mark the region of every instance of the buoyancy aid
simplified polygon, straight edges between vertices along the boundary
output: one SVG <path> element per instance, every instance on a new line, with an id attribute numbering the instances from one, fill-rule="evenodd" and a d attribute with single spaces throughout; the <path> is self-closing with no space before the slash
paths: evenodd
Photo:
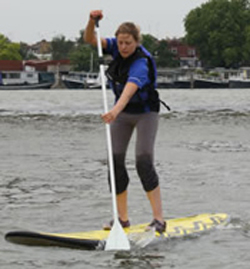
<path id="1" fill-rule="evenodd" d="M 141 58 L 146 58 L 148 66 L 148 75 L 150 82 L 137 90 L 136 94 L 132 98 L 124 109 L 125 112 L 132 113 L 142 113 L 152 111 L 159 112 L 160 102 L 158 93 L 156 89 L 156 69 L 152 58 L 143 51 L 141 47 L 137 47 L 136 51 L 129 57 L 124 59 L 119 53 L 109 65 L 106 71 L 107 78 L 111 83 L 112 88 L 116 97 L 116 102 L 121 95 L 125 85 L 128 79 L 130 67 L 135 61 Z"/>

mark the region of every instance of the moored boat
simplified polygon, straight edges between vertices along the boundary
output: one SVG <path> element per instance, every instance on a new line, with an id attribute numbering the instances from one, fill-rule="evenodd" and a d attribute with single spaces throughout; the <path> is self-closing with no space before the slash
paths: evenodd
<path id="1" fill-rule="evenodd" d="M 240 68 L 236 75 L 230 76 L 229 81 L 229 88 L 250 88 L 250 67 L 244 67 Z"/>
<path id="2" fill-rule="evenodd" d="M 195 76 L 193 83 L 193 88 L 201 89 L 214 88 L 214 89 L 221 88 L 227 88 L 229 87 L 229 83 L 228 80 L 219 78 L 220 77 L 204 77 L 198 76 L 200 77 Z"/>
<path id="3" fill-rule="evenodd" d="M 157 79 L 157 88 L 162 89 L 169 89 L 174 88 L 174 83 L 173 79 L 170 78 L 166 76 L 161 76 L 161 75 L 159 76 L 158 74 Z"/>
<path id="4" fill-rule="evenodd" d="M 183 89 L 191 88 L 191 80 L 189 76 L 183 75 L 185 76 L 178 76 L 176 80 L 174 82 L 174 87 L 177 88 L 185 88 Z"/>
<path id="5" fill-rule="evenodd" d="M 69 74 L 65 75 L 62 76 L 62 80 L 68 89 L 101 89 L 101 81 L 99 73 L 95 72 L 86 72 L 82 71 L 84 72 L 70 72 Z"/>
<path id="6" fill-rule="evenodd" d="M 55 78 L 54 73 L 50 72 L 46 72 L 26 71 L 0 71 L 0 90 L 19 90 L 40 89 L 50 89 L 53 84 L 54 84 L 55 80 Z"/>

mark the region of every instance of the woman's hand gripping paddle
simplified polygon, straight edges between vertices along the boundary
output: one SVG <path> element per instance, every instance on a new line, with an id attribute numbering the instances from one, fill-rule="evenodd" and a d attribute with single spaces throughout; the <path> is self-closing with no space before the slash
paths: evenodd
<path id="1" fill-rule="evenodd" d="M 118 218 L 118 212 L 117 208 L 116 195 L 115 178 L 114 173 L 113 158 L 111 138 L 110 125 L 106 123 L 106 133 L 107 139 L 108 155 L 110 172 L 111 188 L 112 193 L 113 213 L 113 218 L 114 222 L 105 246 L 105 250 L 130 250 L 130 244 L 128 239 L 122 227 Z M 107 97 L 106 90 L 105 75 L 105 71 L 103 61 L 103 56 L 101 40 L 100 32 L 99 27 L 99 19 L 96 19 L 96 27 L 97 41 L 98 53 L 100 64 L 100 72 L 102 85 L 102 89 L 104 106 L 104 112 L 106 113 L 108 112 Z"/>

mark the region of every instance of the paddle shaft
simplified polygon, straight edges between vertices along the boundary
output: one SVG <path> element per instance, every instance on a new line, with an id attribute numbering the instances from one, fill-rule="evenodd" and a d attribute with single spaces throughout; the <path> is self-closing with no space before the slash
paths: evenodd
<path id="1" fill-rule="evenodd" d="M 109 164 L 110 176 L 111 188 L 112 196 L 113 212 L 113 216 L 114 220 L 118 219 L 118 214 L 116 198 L 116 187 L 115 183 L 114 166 L 113 159 L 112 142 L 111 137 L 110 124 L 106 124 L 106 134 L 107 140 L 108 156 Z M 104 113 L 107 113 L 108 111 L 107 95 L 106 91 L 105 74 L 105 70 L 103 62 L 103 56 L 101 40 L 99 25 L 99 21 L 97 18 L 95 26 L 96 24 L 97 43 L 98 53 L 100 64 L 100 71 L 102 87 L 103 99 L 104 109 Z"/>

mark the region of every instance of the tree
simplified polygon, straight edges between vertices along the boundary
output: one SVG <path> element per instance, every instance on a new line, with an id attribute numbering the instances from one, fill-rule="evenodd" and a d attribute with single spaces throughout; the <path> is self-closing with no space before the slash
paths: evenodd
<path id="1" fill-rule="evenodd" d="M 250 26 L 247 26 L 245 29 L 245 43 L 243 47 L 243 60 L 242 65 L 244 65 L 249 66 L 250 64 Z"/>
<path id="2" fill-rule="evenodd" d="M 174 59 L 174 56 L 169 49 L 167 40 L 159 40 L 153 36 L 149 34 L 145 34 L 147 35 L 142 35 L 142 45 L 152 54 L 155 59 L 158 68 L 159 67 L 175 67 L 179 65 L 178 63 L 179 62 Z"/>
<path id="3" fill-rule="evenodd" d="M 22 58 L 19 51 L 20 51 L 20 45 L 17 43 L 12 43 L 8 38 L 1 34 L 0 35 L 0 60 L 22 60 Z"/>
<path id="4" fill-rule="evenodd" d="M 98 56 L 95 48 L 95 51 L 91 46 L 86 44 L 82 44 L 77 46 L 74 51 L 71 52 L 69 56 L 70 60 L 74 67 L 74 70 L 79 71 L 96 71 L 99 69 L 98 60 Z"/>
<path id="5" fill-rule="evenodd" d="M 84 35 L 84 30 L 82 30 L 84 29 L 80 30 L 79 35 L 76 39 L 76 43 L 77 45 L 81 45 L 85 44 L 83 37 Z"/>
<path id="6" fill-rule="evenodd" d="M 250 18 L 249 1 L 247 0 L 210 0 L 210 1 L 191 11 L 186 17 L 184 21 L 186 32 L 186 38 L 189 44 L 195 46 L 198 50 L 204 66 L 211 67 L 219 66 L 228 67 L 238 66 L 246 60 L 249 55 L 250 32 L 249 31 Z"/>
<path id="7" fill-rule="evenodd" d="M 69 56 L 69 54 L 73 51 L 74 47 L 74 42 L 70 40 L 66 40 L 65 36 L 61 35 L 53 38 L 51 43 L 52 55 L 52 59 L 55 60 L 67 59 Z"/>
<path id="8" fill-rule="evenodd" d="M 158 40 L 153 36 L 149 34 L 142 34 L 142 44 L 153 56 L 156 53 L 158 45 Z"/>
<path id="9" fill-rule="evenodd" d="M 88 44 L 85 43 L 83 39 L 84 31 L 85 30 L 80 30 L 79 35 L 80 36 L 76 38 L 74 49 L 70 52 L 69 57 L 75 71 L 96 71 L 96 73 L 99 69 L 99 64 L 98 60 L 97 49 Z"/>
<path id="10" fill-rule="evenodd" d="M 178 60 L 175 59 L 175 55 L 169 49 L 167 40 L 163 40 L 165 39 L 158 41 L 157 52 L 156 63 L 158 67 L 175 67 L 179 66 L 179 64 Z"/>
<path id="11" fill-rule="evenodd" d="M 30 52 L 30 46 L 27 44 L 23 42 L 20 42 L 20 51 L 19 51 L 21 56 L 23 60 L 31 60 L 38 59 L 34 54 Z"/>

